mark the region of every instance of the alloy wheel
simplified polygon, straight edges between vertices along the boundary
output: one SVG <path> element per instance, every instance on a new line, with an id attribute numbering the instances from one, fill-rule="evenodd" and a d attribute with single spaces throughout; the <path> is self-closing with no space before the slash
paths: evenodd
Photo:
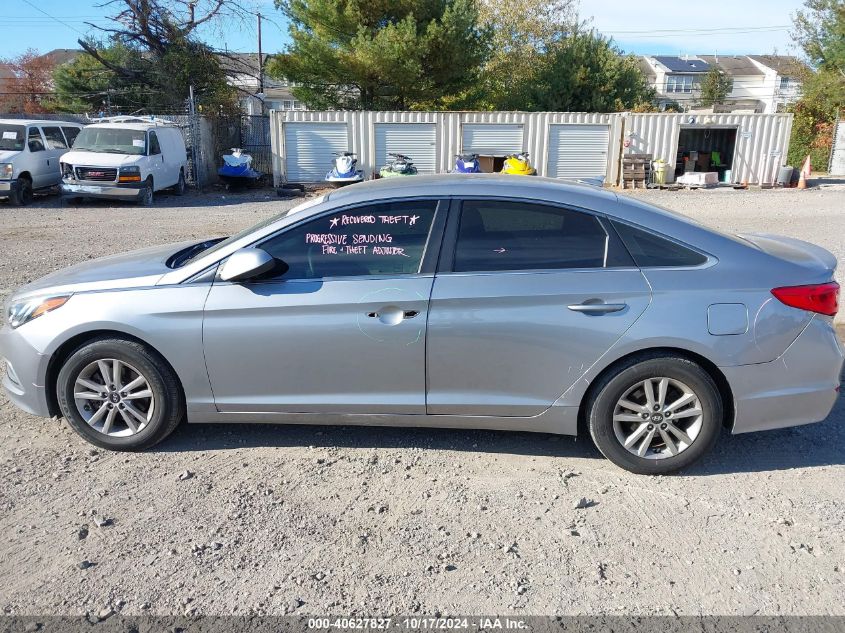
<path id="1" fill-rule="evenodd" d="M 95 361 L 86 365 L 76 378 L 74 386 L 74 401 L 80 416 L 95 430 L 111 437 L 128 437 L 142 431 L 152 419 L 156 406 L 155 398 L 147 378 L 133 366 L 120 360 L 108 358 Z"/>
<path id="2" fill-rule="evenodd" d="M 628 452 L 641 458 L 657 460 L 676 456 L 689 448 L 701 432 L 703 421 L 703 410 L 699 397 L 691 388 L 681 381 L 666 377 L 655 377 L 639 381 L 627 389 L 618 400 L 613 410 L 613 429 L 617 440 Z"/>

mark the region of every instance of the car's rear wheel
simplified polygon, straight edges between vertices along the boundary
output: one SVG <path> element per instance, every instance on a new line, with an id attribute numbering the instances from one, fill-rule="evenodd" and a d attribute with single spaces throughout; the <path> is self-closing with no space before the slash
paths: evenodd
<path id="1" fill-rule="evenodd" d="M 174 372 L 158 354 L 138 342 L 120 339 L 98 339 L 84 345 L 71 354 L 60 370 L 57 382 L 57 396 L 62 413 L 76 432 L 92 444 L 111 450 L 139 450 L 150 447 L 164 439 L 177 427 L 183 416 L 184 404 L 178 380 Z"/>
<path id="2" fill-rule="evenodd" d="M 602 454 L 618 466 L 639 474 L 667 474 L 689 466 L 711 450 L 718 438 L 722 427 L 723 406 L 718 388 L 709 374 L 697 364 L 683 357 L 662 356 L 634 358 L 595 385 L 588 409 L 590 434 Z"/>

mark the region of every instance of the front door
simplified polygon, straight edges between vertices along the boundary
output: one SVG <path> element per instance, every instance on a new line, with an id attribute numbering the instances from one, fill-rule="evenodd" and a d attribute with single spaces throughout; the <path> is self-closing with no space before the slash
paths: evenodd
<path id="1" fill-rule="evenodd" d="M 615 242 L 597 216 L 554 206 L 519 201 L 469 200 L 463 202 L 455 237 L 453 261 L 446 271 L 438 272 L 432 292 L 428 328 L 428 378 L 427 413 L 490 416 L 535 416 L 549 408 L 641 315 L 650 301 L 650 288 L 625 251 L 614 251 Z M 451 240 L 447 238 L 442 251 L 451 252 Z"/>
<path id="2" fill-rule="evenodd" d="M 440 242 L 435 227 L 436 200 L 373 204 L 343 209 L 295 225 L 258 244 L 279 260 L 278 269 L 265 280 L 248 283 L 215 282 L 206 303 L 203 331 L 206 361 L 217 408 L 224 412 L 340 413 L 425 413 L 425 350 L 427 311 L 433 278 L 425 252 L 436 249 L 429 242 Z"/>
<path id="3" fill-rule="evenodd" d="M 55 184 L 51 180 L 51 156 L 41 132 L 40 128 L 36 126 L 30 126 L 27 131 L 27 150 L 30 156 L 26 162 L 32 177 L 33 188 L 37 189 Z"/>

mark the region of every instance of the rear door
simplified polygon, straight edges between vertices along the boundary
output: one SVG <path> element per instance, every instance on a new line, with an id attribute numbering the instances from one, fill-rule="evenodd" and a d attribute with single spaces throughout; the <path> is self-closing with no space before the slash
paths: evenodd
<path id="1" fill-rule="evenodd" d="M 596 215 L 555 206 L 515 200 L 467 200 L 454 204 L 446 234 L 441 265 L 433 286 L 427 333 L 427 413 L 436 414 L 507 416 L 535 416 L 548 408 L 642 315 L 650 300 L 649 286 L 616 236 Z"/>

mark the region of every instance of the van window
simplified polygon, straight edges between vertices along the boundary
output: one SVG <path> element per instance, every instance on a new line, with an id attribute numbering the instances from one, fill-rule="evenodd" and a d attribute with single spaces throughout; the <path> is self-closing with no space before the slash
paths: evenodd
<path id="1" fill-rule="evenodd" d="M 88 126 L 80 132 L 74 144 L 74 150 L 132 155 L 144 155 L 146 151 L 146 135 L 144 130 L 124 128 Z"/>
<path id="2" fill-rule="evenodd" d="M 61 130 L 58 126 L 43 127 L 44 135 L 50 149 L 67 149 L 68 145 Z"/>
<path id="3" fill-rule="evenodd" d="M 37 152 L 44 151 L 45 147 L 41 135 L 40 129 L 36 127 L 32 127 L 28 129 L 27 142 L 30 152 Z"/>
<path id="4" fill-rule="evenodd" d="M 0 124 L 0 151 L 22 151 L 24 147 L 25 126 L 20 125 Z"/>
<path id="5" fill-rule="evenodd" d="M 159 142 L 156 133 L 153 131 L 149 131 L 149 145 L 150 149 L 149 151 L 149 155 L 157 155 L 161 154 L 161 150 Z"/>
<path id="6" fill-rule="evenodd" d="M 72 147 L 75 140 L 80 132 L 80 128 L 67 126 L 69 127 L 62 127 L 62 131 L 63 131 L 69 147 Z"/>

